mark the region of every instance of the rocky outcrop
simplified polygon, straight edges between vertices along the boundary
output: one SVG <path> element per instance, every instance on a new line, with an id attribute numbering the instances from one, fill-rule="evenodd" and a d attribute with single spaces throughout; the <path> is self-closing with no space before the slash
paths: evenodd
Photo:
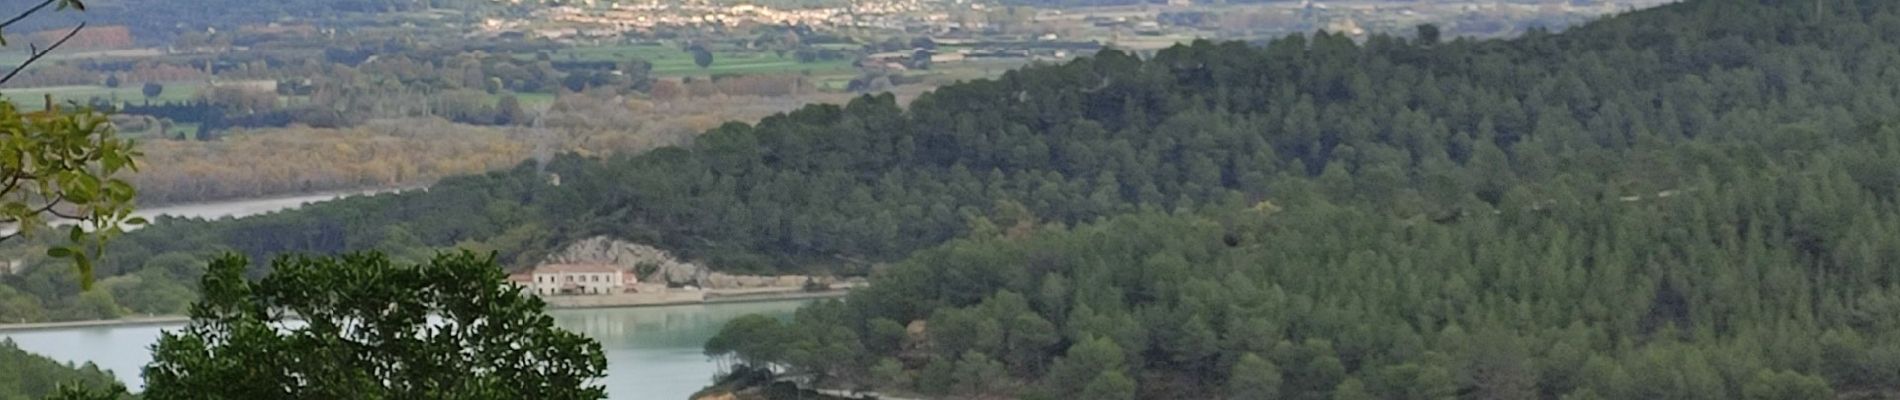
<path id="1" fill-rule="evenodd" d="M 828 276 L 785 275 L 776 276 L 736 275 L 713 272 L 707 267 L 678 259 L 669 252 L 652 246 L 600 236 L 586 239 L 573 243 L 544 259 L 542 264 L 605 264 L 636 272 L 644 284 L 665 284 L 673 286 L 691 285 L 706 289 L 803 288 L 810 283 L 833 289 L 839 289 L 864 286 L 863 278 L 841 279 Z"/>
<path id="2" fill-rule="evenodd" d="M 702 282 L 704 288 L 756 288 L 779 287 L 803 287 L 809 282 L 829 287 L 843 282 L 835 278 L 824 276 L 811 277 L 803 275 L 762 276 L 754 275 L 730 275 L 722 273 L 711 273 Z"/>
<path id="3" fill-rule="evenodd" d="M 693 398 L 692 400 L 739 400 L 739 397 L 735 393 L 728 391 L 722 391 L 713 393 L 703 394 Z"/>
<path id="4" fill-rule="evenodd" d="M 706 286 L 705 282 L 712 273 L 709 269 L 693 263 L 681 261 L 665 250 L 646 245 L 618 240 L 602 236 L 586 239 L 572 244 L 546 258 L 543 264 L 563 264 L 602 263 L 616 266 L 639 273 L 643 282 L 664 282 L 674 285 L 691 285 Z"/>

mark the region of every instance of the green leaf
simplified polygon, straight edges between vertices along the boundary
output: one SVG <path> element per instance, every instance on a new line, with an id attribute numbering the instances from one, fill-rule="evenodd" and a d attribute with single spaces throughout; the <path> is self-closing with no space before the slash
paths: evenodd
<path id="1" fill-rule="evenodd" d="M 112 179 L 106 182 L 106 190 L 109 198 L 119 202 L 129 201 L 135 196 L 136 190 L 129 184 L 122 180 L 116 179 Z"/>
<path id="2" fill-rule="evenodd" d="M 82 240 L 84 236 L 84 232 L 83 229 L 76 225 L 71 227 L 70 227 L 68 235 L 69 241 L 78 242 Z"/>
<path id="3" fill-rule="evenodd" d="M 69 258 L 75 254 L 74 250 L 68 247 L 51 247 L 46 250 L 46 255 L 55 258 Z"/>
<path id="4" fill-rule="evenodd" d="M 145 225 L 145 224 L 149 223 L 147 219 L 143 217 L 133 217 L 125 220 L 122 224 L 133 226 Z"/>
<path id="5" fill-rule="evenodd" d="M 109 156 L 107 157 L 102 157 L 101 162 L 106 172 L 116 172 L 123 166 L 123 162 L 122 158 Z"/>
<path id="6" fill-rule="evenodd" d="M 78 203 L 89 203 L 94 199 L 91 191 L 82 185 L 74 185 L 73 187 L 67 188 L 63 193 L 64 197 L 73 202 Z"/>
<path id="7" fill-rule="evenodd" d="M 82 290 L 91 290 L 94 279 L 94 267 L 89 257 L 83 253 L 74 253 L 73 258 L 77 264 L 80 271 Z"/>

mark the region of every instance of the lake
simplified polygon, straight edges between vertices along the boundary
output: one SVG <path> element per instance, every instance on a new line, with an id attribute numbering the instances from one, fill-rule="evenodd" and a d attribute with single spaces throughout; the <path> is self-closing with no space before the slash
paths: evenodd
<path id="1" fill-rule="evenodd" d="M 716 367 L 701 351 L 701 346 L 727 321 L 750 313 L 787 317 L 809 300 L 630 308 L 552 310 L 548 312 L 560 327 L 592 337 L 601 343 L 608 362 L 608 372 L 604 384 L 611 400 L 683 399 L 709 384 Z M 176 328 L 182 325 L 157 325 L 78 328 L 0 333 L 17 342 L 20 348 L 58 360 L 78 363 L 91 362 L 111 371 L 133 388 L 143 387 L 137 371 L 150 360 L 149 348 L 162 330 Z"/>

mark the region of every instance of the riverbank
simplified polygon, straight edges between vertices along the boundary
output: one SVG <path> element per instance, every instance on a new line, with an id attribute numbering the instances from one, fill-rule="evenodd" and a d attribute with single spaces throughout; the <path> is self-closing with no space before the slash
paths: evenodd
<path id="1" fill-rule="evenodd" d="M 549 309 L 632 308 L 684 305 L 783 301 L 813 299 L 838 298 L 848 294 L 850 289 L 838 289 L 818 291 L 807 291 L 800 289 L 768 288 L 751 289 L 721 289 L 697 291 L 671 291 L 656 293 L 636 293 L 616 295 L 584 296 L 559 296 L 542 298 Z M 160 325 L 179 325 L 189 321 L 189 317 L 181 315 L 153 315 L 118 319 L 21 323 L 0 323 L 0 332 L 14 332 L 101 327 L 118 327 Z"/>
<path id="2" fill-rule="evenodd" d="M 427 185 L 403 185 L 397 186 L 375 187 L 301 193 L 289 193 L 250 198 L 238 198 L 166 204 L 155 204 L 148 207 L 135 210 L 134 215 L 154 218 L 161 214 L 176 217 L 214 219 L 229 217 L 237 218 L 297 208 L 309 204 L 325 202 L 344 198 L 429 189 Z"/>
<path id="3" fill-rule="evenodd" d="M 139 211 L 150 211 L 161 212 L 173 209 L 248 203 L 253 202 L 281 202 L 287 200 L 302 200 L 306 202 L 318 202 L 347 197 L 403 192 L 413 190 L 426 190 L 430 186 L 426 184 L 415 184 L 411 185 L 375 185 L 351 188 L 273 193 L 254 196 L 224 197 L 203 198 L 186 201 L 155 201 L 149 202 L 141 201 Z"/>
<path id="4" fill-rule="evenodd" d="M 0 324 L 0 332 L 20 332 L 46 330 L 68 329 L 102 327 L 113 327 L 182 324 L 189 321 L 189 317 L 181 315 L 161 315 L 102 320 L 66 321 L 53 322 L 15 323 Z"/>
<path id="5" fill-rule="evenodd" d="M 419 185 L 387 187 L 291 194 L 253 198 L 242 198 L 186 203 L 164 204 L 134 209 L 132 216 L 155 220 L 161 216 L 215 220 L 225 218 L 240 218 L 299 208 L 308 205 L 352 197 L 420 190 L 427 190 L 429 186 Z M 64 226 L 72 224 L 74 220 L 54 219 L 48 222 L 54 226 Z M 10 234 L 15 230 L 12 224 L 0 225 L 0 234 Z M 143 226 L 125 226 L 121 228 L 128 231 L 139 229 Z M 85 226 L 89 231 L 93 227 Z"/>
<path id="6" fill-rule="evenodd" d="M 808 291 L 801 288 L 747 288 L 743 289 L 669 290 L 657 292 L 591 295 L 551 296 L 542 298 L 550 309 L 574 309 L 669 306 L 677 305 L 736 303 L 831 298 L 842 297 L 849 293 L 850 289 L 836 289 L 817 291 Z"/>

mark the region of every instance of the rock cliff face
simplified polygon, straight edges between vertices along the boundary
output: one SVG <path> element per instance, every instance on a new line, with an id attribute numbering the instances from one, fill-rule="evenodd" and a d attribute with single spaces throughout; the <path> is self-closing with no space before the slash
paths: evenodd
<path id="1" fill-rule="evenodd" d="M 543 264 L 570 263 L 605 263 L 639 273 L 641 281 L 655 283 L 664 282 L 675 285 L 696 285 L 704 287 L 712 271 L 703 266 L 679 260 L 667 251 L 650 246 L 603 237 L 594 237 L 571 244 L 560 251 L 549 255 Z"/>

